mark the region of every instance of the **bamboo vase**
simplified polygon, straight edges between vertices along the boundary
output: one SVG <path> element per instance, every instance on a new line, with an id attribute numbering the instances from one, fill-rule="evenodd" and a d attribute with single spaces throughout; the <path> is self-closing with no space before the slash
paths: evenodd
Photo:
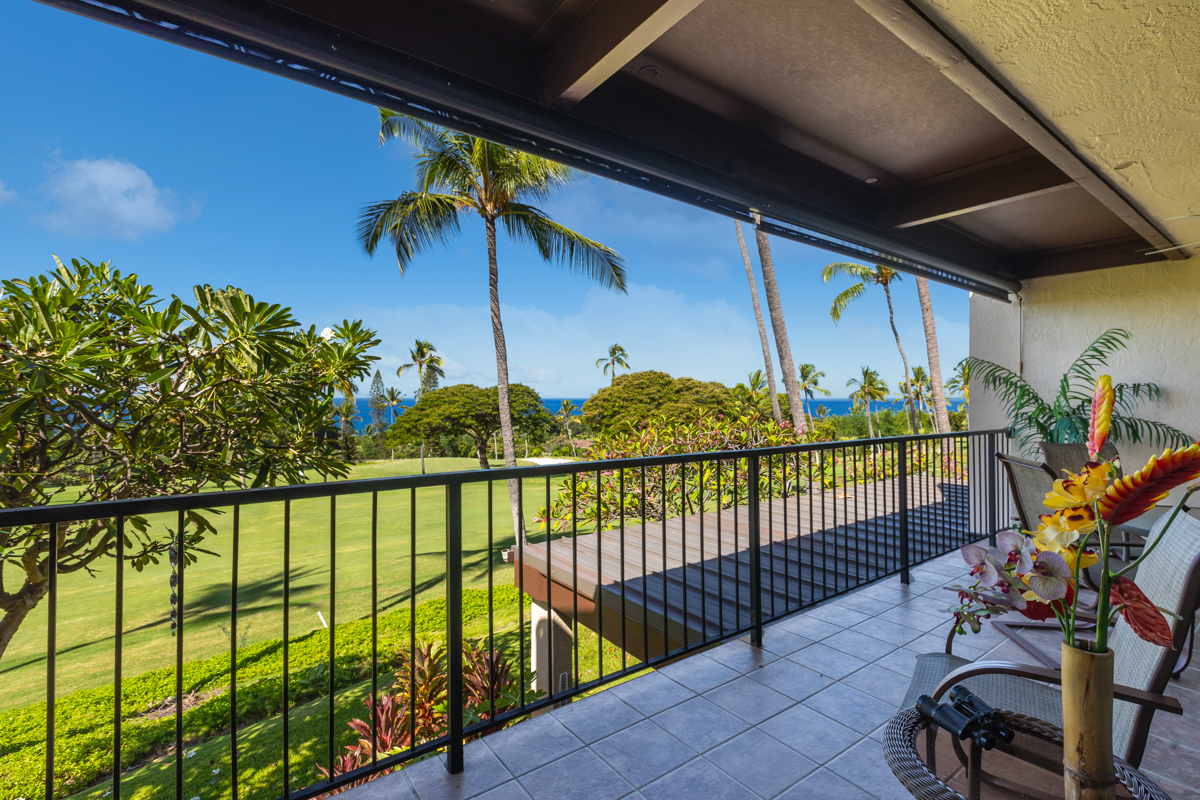
<path id="1" fill-rule="evenodd" d="M 1090 650 L 1069 646 L 1064 642 L 1062 646 L 1062 681 L 1065 800 L 1112 800 L 1117 792 L 1113 757 L 1112 729 L 1113 711 L 1113 651 L 1098 654 Z"/>

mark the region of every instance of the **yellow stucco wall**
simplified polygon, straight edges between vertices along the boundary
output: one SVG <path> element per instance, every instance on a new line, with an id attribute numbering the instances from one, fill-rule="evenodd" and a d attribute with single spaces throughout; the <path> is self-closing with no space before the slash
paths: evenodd
<path id="1" fill-rule="evenodd" d="M 915 0 L 917 5 L 1104 176 L 1180 244 L 1200 240 L 1200 219 L 1171 220 L 1167 218 L 1200 212 L 1200 1 L 1182 0 Z"/>
<path id="2" fill-rule="evenodd" d="M 1132 346 L 1111 358 L 1109 373 L 1119 382 L 1156 382 L 1165 389 L 1162 403 L 1142 405 L 1138 416 L 1162 421 L 1200 437 L 1200 265 L 1195 258 L 1184 262 L 1165 262 L 1029 280 L 1021 291 L 1022 302 L 1009 305 L 976 294 L 971 300 L 970 353 L 1016 370 L 1023 359 L 1025 377 L 1042 397 L 1050 400 L 1056 391 L 1059 378 L 1088 343 L 1108 328 L 1124 328 L 1133 334 Z M 1008 421 L 997 399 L 973 382 L 970 409 L 971 427 L 977 429 L 1003 427 Z M 1117 444 L 1127 466 L 1140 466 L 1151 453 L 1150 447 Z"/>

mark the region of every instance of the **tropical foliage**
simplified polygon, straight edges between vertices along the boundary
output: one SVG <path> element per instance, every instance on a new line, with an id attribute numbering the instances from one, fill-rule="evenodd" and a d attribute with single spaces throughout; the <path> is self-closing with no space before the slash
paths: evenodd
<path id="1" fill-rule="evenodd" d="M 888 393 L 887 385 L 881 379 L 878 372 L 866 366 L 862 366 L 860 377 L 847 380 L 847 387 L 858 387 L 851 393 L 850 398 L 854 401 L 855 407 L 865 409 L 867 416 L 869 436 L 874 439 L 875 434 L 872 419 L 872 409 L 871 404 L 886 400 Z"/>
<path id="2" fill-rule="evenodd" d="M 963 398 L 963 402 L 960 407 L 960 411 L 969 405 L 970 383 L 970 358 L 965 358 L 956 365 L 955 371 L 951 379 L 946 385 L 947 390 L 956 394 Z"/>
<path id="3" fill-rule="evenodd" d="M 438 388 L 439 381 L 445 377 L 443 357 L 439 355 L 430 341 L 416 339 L 414 345 L 410 350 L 410 361 L 399 366 L 396 373 L 398 377 L 402 377 L 410 369 L 415 369 L 418 376 L 419 390 L 415 393 L 418 397 L 426 391 Z"/>
<path id="4" fill-rule="evenodd" d="M 734 416 L 736 407 L 733 395 L 728 388 L 717 382 L 701 382 L 691 378 L 673 378 L 667 373 L 655 371 L 642 371 L 616 377 L 610 387 L 603 387 L 583 404 L 582 419 L 596 432 L 607 432 L 639 426 L 660 415 L 678 419 L 691 418 L 701 409 L 715 415 Z"/>
<path id="5" fill-rule="evenodd" d="M 612 381 L 615 381 L 618 366 L 619 367 L 629 370 L 629 365 L 627 361 L 628 355 L 627 351 L 619 344 L 613 344 L 608 349 L 607 355 L 597 360 L 596 365 L 597 368 L 602 368 L 604 375 L 608 376 L 611 370 Z"/>
<path id="6" fill-rule="evenodd" d="M 826 376 L 824 372 L 816 369 L 815 365 L 804 363 L 797 368 L 798 382 L 798 387 L 804 398 L 804 408 L 805 414 L 809 419 L 809 425 L 812 426 L 812 414 L 808 406 L 814 399 L 814 395 L 818 394 L 829 397 L 832 392 L 820 386 L 820 380 Z"/>
<path id="7" fill-rule="evenodd" d="M 1043 399 L 1021 375 L 1007 368 L 989 361 L 973 357 L 966 359 L 967 369 L 978 385 L 995 392 L 1004 404 L 1016 439 L 1024 447 L 1034 446 L 1039 441 L 1062 443 L 1084 443 L 1087 437 L 1093 388 L 1099 370 L 1106 366 L 1111 355 L 1128 346 L 1132 335 L 1128 330 L 1114 328 L 1106 331 L 1084 349 L 1062 376 L 1052 400 Z M 1113 387 L 1115 407 L 1111 420 L 1113 441 L 1147 442 L 1156 447 L 1185 446 L 1194 440 L 1189 435 L 1167 424 L 1132 416 L 1141 402 L 1162 400 L 1162 388 L 1156 383 L 1115 383 Z"/>

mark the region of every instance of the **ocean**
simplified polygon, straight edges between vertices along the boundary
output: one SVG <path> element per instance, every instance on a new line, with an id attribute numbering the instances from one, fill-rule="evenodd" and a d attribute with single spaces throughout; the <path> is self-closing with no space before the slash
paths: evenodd
<path id="1" fill-rule="evenodd" d="M 843 415 L 852 412 L 853 401 L 848 398 L 817 398 L 810 405 L 810 411 L 815 412 L 817 406 L 824 405 L 832 415 Z M 564 399 L 569 399 L 577 408 L 573 416 L 579 416 L 579 410 L 588 398 L 542 398 L 543 406 L 552 413 L 557 413 Z M 368 398 L 364 397 L 357 397 L 356 401 L 361 419 L 356 425 L 360 433 L 371 420 Z M 890 402 L 879 403 L 879 407 L 899 409 L 902 404 L 901 400 L 897 399 Z M 957 398 L 946 398 L 952 410 L 956 408 L 962 401 Z M 402 407 L 411 407 L 416 401 L 412 398 L 403 398 Z"/>

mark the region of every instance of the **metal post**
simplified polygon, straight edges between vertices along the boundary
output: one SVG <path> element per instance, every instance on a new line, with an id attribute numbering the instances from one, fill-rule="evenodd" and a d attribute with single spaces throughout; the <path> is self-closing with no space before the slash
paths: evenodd
<path id="1" fill-rule="evenodd" d="M 901 583 L 907 586 L 910 582 L 909 520 L 908 499 L 908 442 L 904 439 L 897 447 L 899 502 L 900 512 L 899 519 L 900 541 L 900 567 Z"/>
<path id="2" fill-rule="evenodd" d="M 462 655 L 463 651 L 462 612 L 462 484 L 457 482 L 449 482 L 446 487 L 446 557 L 447 613 L 448 711 L 449 737 L 446 766 L 449 773 L 458 774 L 463 771 L 463 722 L 464 716 Z"/>
<path id="3" fill-rule="evenodd" d="M 996 546 L 997 516 L 996 467 L 997 448 L 996 443 L 996 434 L 988 434 L 987 481 L 987 505 L 988 509 L 987 530 L 989 537 L 990 546 Z"/>
<path id="4" fill-rule="evenodd" d="M 761 647 L 763 636 L 761 587 L 761 549 L 759 495 L 759 466 L 757 457 L 752 454 L 747 457 L 747 470 L 749 518 L 750 572 L 751 644 L 756 647 Z"/>

